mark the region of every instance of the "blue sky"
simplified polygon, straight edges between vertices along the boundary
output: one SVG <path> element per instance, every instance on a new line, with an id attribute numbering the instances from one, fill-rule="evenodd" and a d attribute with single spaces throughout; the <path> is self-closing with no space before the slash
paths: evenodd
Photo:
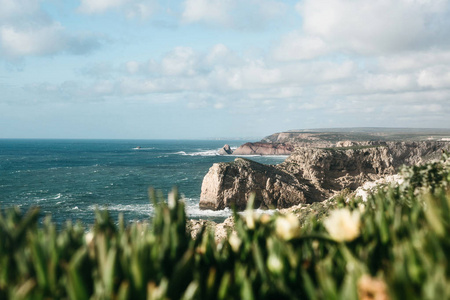
<path id="1" fill-rule="evenodd" d="M 292 1 L 260 0 L 187 0 L 183 1 L 133 0 L 0 0 L 0 138 L 157 138 L 186 139 L 224 137 L 260 137 L 288 129 L 343 127 L 428 127 L 450 128 L 450 0 L 314 0 Z"/>

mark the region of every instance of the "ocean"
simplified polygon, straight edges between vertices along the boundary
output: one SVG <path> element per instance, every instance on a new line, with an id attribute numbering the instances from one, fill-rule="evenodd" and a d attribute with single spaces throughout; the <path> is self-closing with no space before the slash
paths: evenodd
<path id="1" fill-rule="evenodd" d="M 45 140 L 23 139 L 0 139 L 0 205 L 1 209 L 17 206 L 24 211 L 33 206 L 39 206 L 43 216 L 50 215 L 55 223 L 64 224 L 66 220 L 79 221 L 88 226 L 93 224 L 95 209 L 107 209 L 116 222 L 121 212 L 127 222 L 150 220 L 155 210 L 148 198 L 148 188 L 152 187 L 163 192 L 165 196 L 176 185 L 186 204 L 186 210 L 189 218 L 221 221 L 232 214 L 229 209 L 219 211 L 199 210 L 199 202 L 202 180 L 213 163 L 234 161 L 235 156 L 220 156 L 217 152 L 225 143 L 234 148 L 238 147 L 243 141 L 208 140 L 204 141 L 188 140 Z M 287 156 L 250 156 L 248 158 L 264 164 L 277 164 L 282 162 Z"/>

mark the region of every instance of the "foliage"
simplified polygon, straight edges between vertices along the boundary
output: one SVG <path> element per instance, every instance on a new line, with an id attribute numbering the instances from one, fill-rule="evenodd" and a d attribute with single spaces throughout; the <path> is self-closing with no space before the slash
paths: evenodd
<path id="1" fill-rule="evenodd" d="M 320 219 L 312 217 L 306 224 L 291 216 L 275 215 L 257 215 L 250 211 L 242 216 L 235 214 L 235 231 L 226 239 L 218 243 L 214 240 L 214 231 L 205 229 L 194 241 L 186 230 L 186 216 L 183 202 L 179 200 L 176 190 L 171 194 L 167 203 L 162 200 L 162 196 L 149 191 L 157 211 L 152 223 L 135 223 L 125 228 L 122 219 L 115 225 L 106 211 L 97 211 L 94 227 L 88 232 L 79 224 L 68 223 L 59 231 L 48 217 L 42 225 L 38 225 L 38 209 L 32 209 L 23 215 L 17 208 L 0 211 L 0 299 L 301 299 L 450 299 L 450 271 L 448 259 L 450 240 L 446 235 L 450 232 L 450 195 L 448 188 L 450 167 L 446 156 L 441 161 L 403 170 L 405 180 L 403 184 L 380 190 L 363 202 L 359 199 L 350 200 L 338 199 L 332 207 L 340 209 L 326 218 L 320 212 Z M 326 230 L 333 227 L 342 230 L 351 230 L 351 234 L 339 239 L 335 235 L 336 230 Z M 351 216 L 351 223 L 344 217 Z"/>

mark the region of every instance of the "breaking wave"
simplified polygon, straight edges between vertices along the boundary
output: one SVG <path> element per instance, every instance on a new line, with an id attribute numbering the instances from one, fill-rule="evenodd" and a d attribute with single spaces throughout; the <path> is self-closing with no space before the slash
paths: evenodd
<path id="1" fill-rule="evenodd" d="M 218 153 L 219 149 L 215 149 L 217 150 L 201 150 L 197 152 L 192 152 L 186 153 L 185 151 L 181 151 L 174 153 L 176 154 L 186 156 L 219 156 L 220 154 Z"/>

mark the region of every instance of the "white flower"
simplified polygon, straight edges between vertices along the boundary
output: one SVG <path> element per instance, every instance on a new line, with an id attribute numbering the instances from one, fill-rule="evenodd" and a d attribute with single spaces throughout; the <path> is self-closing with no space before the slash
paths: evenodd
<path id="1" fill-rule="evenodd" d="M 259 217 L 259 215 L 252 210 L 247 210 L 243 213 L 244 215 L 246 224 L 249 229 L 254 229 L 255 227 L 255 219 L 258 219 Z"/>
<path id="2" fill-rule="evenodd" d="M 169 191 L 168 198 L 168 206 L 170 209 L 174 209 L 176 205 L 176 201 L 177 203 L 175 196 L 175 194 L 172 190 L 170 193 Z"/>
<path id="3" fill-rule="evenodd" d="M 282 269 L 283 269 L 283 265 L 281 261 L 277 255 L 272 254 L 268 256 L 267 264 L 268 268 L 271 272 L 276 273 L 281 273 Z"/>
<path id="4" fill-rule="evenodd" d="M 263 224 L 265 224 L 269 223 L 271 219 L 270 215 L 266 214 L 262 214 L 260 218 L 260 222 Z"/>
<path id="5" fill-rule="evenodd" d="M 90 230 L 89 232 L 85 234 L 85 241 L 86 245 L 90 246 L 93 241 L 94 235 Z"/>
<path id="6" fill-rule="evenodd" d="M 359 208 L 360 213 L 364 213 L 365 209 L 365 205 L 362 203 L 361 202 L 358 206 L 358 210 Z"/>
<path id="7" fill-rule="evenodd" d="M 276 234 L 280 237 L 285 240 L 289 240 L 293 238 L 298 236 L 300 232 L 300 224 L 298 219 L 294 214 L 290 214 L 286 216 L 281 216 L 276 219 L 275 226 Z"/>
<path id="8" fill-rule="evenodd" d="M 239 238 L 235 232 L 233 232 L 229 237 L 228 242 L 229 240 L 230 245 L 234 252 L 238 252 L 239 250 L 239 248 L 242 242 L 240 238 Z"/>
<path id="9" fill-rule="evenodd" d="M 324 221 L 324 225 L 327 230 L 333 239 L 339 242 L 346 241 L 351 241 L 358 237 L 360 233 L 360 216 L 359 212 L 355 211 L 351 212 L 347 209 L 339 209 L 331 212 L 329 217 Z"/>

